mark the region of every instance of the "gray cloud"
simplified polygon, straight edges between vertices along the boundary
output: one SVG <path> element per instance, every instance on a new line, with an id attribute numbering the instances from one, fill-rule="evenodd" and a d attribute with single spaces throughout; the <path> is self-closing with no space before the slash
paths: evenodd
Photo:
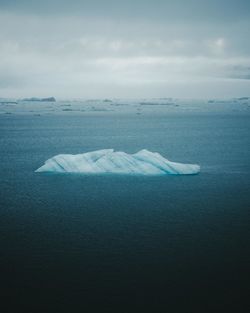
<path id="1" fill-rule="evenodd" d="M 197 0 L 148 0 L 107 0 L 103 1 L 97 0 L 76 0 L 72 1 L 64 0 L 45 0 L 41 1 L 35 0 L 11 0 L 1 0 L 0 7 L 3 9 L 18 12 L 41 14 L 50 14 L 54 15 L 59 14 L 75 14 L 83 16 L 112 18 L 113 19 L 119 19 L 123 17 L 131 19 L 131 18 L 162 19 L 166 22 L 166 19 L 177 20 L 214 20 L 219 20 L 232 22 L 232 20 L 241 20 L 250 16 L 249 12 L 250 4 L 248 0 Z"/>
<path id="2" fill-rule="evenodd" d="M 250 25 L 249 12 L 250 5 L 248 1 L 154 1 L 137 1 L 133 2 L 109 1 L 73 1 L 34 2 L 27 1 L 0 1 L 0 96 L 53 95 L 61 97 L 82 97 L 167 96 L 216 96 L 228 94 L 235 96 L 248 93 L 249 88 L 250 48 Z"/>

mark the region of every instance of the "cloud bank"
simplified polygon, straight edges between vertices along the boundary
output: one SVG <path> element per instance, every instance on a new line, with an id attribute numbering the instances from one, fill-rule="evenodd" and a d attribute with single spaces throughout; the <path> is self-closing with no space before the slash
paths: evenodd
<path id="1" fill-rule="evenodd" d="M 42 96 L 52 95 L 63 98 L 72 97 L 161 97 L 165 96 L 184 97 L 224 97 L 249 95 L 250 85 L 250 68 L 249 41 L 250 33 L 249 4 L 245 1 L 235 1 L 204 2 L 202 6 L 200 1 L 175 2 L 165 1 L 147 2 L 136 1 L 132 6 L 132 2 L 107 1 L 105 7 L 102 1 L 88 2 L 84 1 L 71 3 L 62 1 L 46 2 L 12 2 L 2 1 L 0 5 L 0 95 L 5 97 Z"/>

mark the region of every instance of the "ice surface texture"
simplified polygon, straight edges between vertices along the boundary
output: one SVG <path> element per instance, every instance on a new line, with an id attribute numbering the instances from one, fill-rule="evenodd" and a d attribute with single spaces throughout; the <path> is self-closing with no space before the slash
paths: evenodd
<path id="1" fill-rule="evenodd" d="M 193 164 L 185 164 L 172 162 L 164 158 L 158 153 L 154 152 L 154 153 L 144 149 L 134 154 L 128 154 L 124 152 L 116 152 L 112 149 L 105 149 L 76 155 L 64 154 L 57 155 L 47 160 L 44 165 L 37 169 L 36 172 L 46 172 L 69 173 L 101 174 L 109 173 L 114 174 L 125 174 L 148 175 L 163 175 L 170 174 L 177 175 L 198 174 L 201 166 Z"/>

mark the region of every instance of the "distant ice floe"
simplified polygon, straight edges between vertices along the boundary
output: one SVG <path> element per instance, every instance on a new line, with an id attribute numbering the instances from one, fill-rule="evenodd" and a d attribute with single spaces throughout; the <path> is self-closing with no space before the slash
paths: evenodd
<path id="1" fill-rule="evenodd" d="M 186 164 L 171 162 L 158 153 L 149 151 L 145 149 L 133 154 L 128 154 L 120 151 L 116 152 L 112 149 L 103 149 L 105 150 L 100 150 L 76 155 L 64 154 L 57 155 L 47 160 L 44 165 L 37 169 L 36 172 L 74 173 L 97 174 L 125 174 L 148 175 L 164 175 L 168 174 L 177 175 L 183 175 L 198 174 L 200 171 L 200 166 L 193 164 Z"/>
<path id="2" fill-rule="evenodd" d="M 56 99 L 54 97 L 42 98 L 30 97 L 32 98 L 25 98 L 20 100 L 22 101 L 37 102 L 56 102 Z"/>

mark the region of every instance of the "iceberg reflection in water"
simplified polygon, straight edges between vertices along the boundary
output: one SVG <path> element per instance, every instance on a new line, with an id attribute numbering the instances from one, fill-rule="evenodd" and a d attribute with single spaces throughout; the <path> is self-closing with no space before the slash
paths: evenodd
<path id="1" fill-rule="evenodd" d="M 149 151 L 145 149 L 133 154 L 128 154 L 120 151 L 116 152 L 112 149 L 105 149 L 86 153 L 73 155 L 67 154 L 59 154 L 47 160 L 44 165 L 37 169 L 36 172 L 74 173 L 97 174 L 103 174 L 107 173 L 118 174 L 154 175 L 167 175 L 165 174 L 179 175 L 198 174 L 200 171 L 200 166 L 195 164 L 186 164 L 171 162 L 158 153 Z"/>

